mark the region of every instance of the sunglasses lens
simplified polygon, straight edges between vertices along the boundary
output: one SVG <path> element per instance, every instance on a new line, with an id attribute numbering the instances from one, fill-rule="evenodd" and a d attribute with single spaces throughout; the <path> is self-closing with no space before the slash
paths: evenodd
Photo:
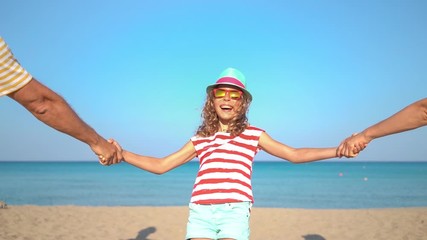
<path id="1" fill-rule="evenodd" d="M 230 91 L 229 94 L 230 98 L 235 99 L 240 99 L 242 94 L 240 91 Z"/>
<path id="2" fill-rule="evenodd" d="M 229 98 L 237 100 L 241 98 L 242 94 L 242 92 L 240 91 L 232 90 L 218 89 L 214 89 L 214 94 L 215 98 L 221 98 L 225 97 L 227 93 L 229 94 Z"/>
<path id="3" fill-rule="evenodd" d="M 220 98 L 225 97 L 226 93 L 226 91 L 221 89 L 214 89 L 214 95 L 216 98 Z"/>

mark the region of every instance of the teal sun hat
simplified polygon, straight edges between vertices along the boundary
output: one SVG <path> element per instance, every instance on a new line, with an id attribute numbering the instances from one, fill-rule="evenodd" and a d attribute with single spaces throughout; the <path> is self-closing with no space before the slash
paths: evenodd
<path id="1" fill-rule="evenodd" d="M 242 90 L 249 100 L 250 101 L 252 101 L 252 96 L 246 87 L 246 81 L 245 77 L 239 70 L 232 68 L 226 68 L 220 75 L 218 79 L 214 84 L 210 85 L 206 88 L 206 92 L 209 93 L 215 87 L 219 85 L 229 85 L 237 87 Z"/>

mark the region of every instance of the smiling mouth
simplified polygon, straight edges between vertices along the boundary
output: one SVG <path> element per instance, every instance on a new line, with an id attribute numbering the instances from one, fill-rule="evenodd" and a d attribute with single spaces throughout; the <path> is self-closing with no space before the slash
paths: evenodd
<path id="1" fill-rule="evenodd" d="M 232 106 L 226 105 L 221 105 L 220 108 L 224 111 L 232 111 L 233 107 L 232 109 Z"/>

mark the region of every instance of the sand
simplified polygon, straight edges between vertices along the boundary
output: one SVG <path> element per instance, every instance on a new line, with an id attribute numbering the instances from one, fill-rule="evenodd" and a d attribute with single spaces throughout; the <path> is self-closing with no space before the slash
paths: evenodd
<path id="1" fill-rule="evenodd" d="M 54 239 L 129 240 L 157 240 L 184 239 L 188 211 L 187 207 L 95 207 L 73 206 L 9 206 L 5 209 L 0 209 L 0 239 L 5 240 L 13 239 L 46 240 Z M 373 209 L 349 210 L 276 209 L 272 208 L 261 208 L 253 207 L 251 218 L 251 240 L 258 240 L 282 239 L 287 240 L 357 240 L 382 240 L 405 239 L 410 240 L 427 239 L 427 208 Z"/>

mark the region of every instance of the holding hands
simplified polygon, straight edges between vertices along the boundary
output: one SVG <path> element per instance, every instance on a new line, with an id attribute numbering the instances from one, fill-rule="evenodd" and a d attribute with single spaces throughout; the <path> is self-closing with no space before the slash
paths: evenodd
<path id="1" fill-rule="evenodd" d="M 123 160 L 123 149 L 117 141 L 113 139 L 109 139 L 109 141 L 116 149 L 118 156 L 120 160 Z"/>
<path id="2" fill-rule="evenodd" d="M 104 145 L 109 145 L 104 147 L 104 149 L 106 149 L 110 150 L 113 154 L 110 154 L 107 152 L 103 154 L 99 154 L 98 156 L 99 160 L 99 163 L 105 166 L 109 166 L 110 165 L 120 163 L 122 160 L 123 162 L 123 156 L 122 154 L 123 150 L 119 144 L 113 139 L 109 139 L 107 143 Z"/>
<path id="3" fill-rule="evenodd" d="M 363 132 L 361 133 L 356 133 L 342 141 L 340 145 L 337 149 L 337 156 L 341 158 L 342 156 L 349 158 L 356 157 L 359 153 L 361 151 L 365 149 L 367 145 L 370 141 L 365 135 Z"/>

